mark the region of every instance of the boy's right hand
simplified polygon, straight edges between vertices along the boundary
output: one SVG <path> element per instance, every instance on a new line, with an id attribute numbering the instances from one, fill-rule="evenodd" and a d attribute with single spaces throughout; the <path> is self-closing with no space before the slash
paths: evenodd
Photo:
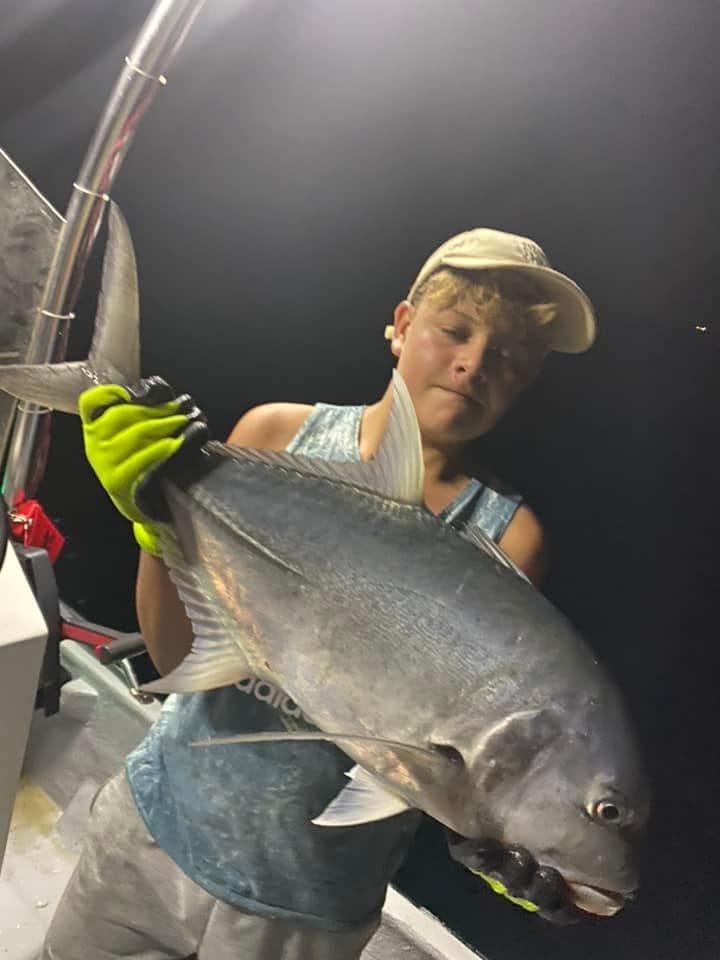
<path id="1" fill-rule="evenodd" d="M 161 556 L 156 525 L 139 504 L 138 497 L 152 475 L 183 447 L 189 438 L 204 439 L 208 435 L 204 418 L 189 396 L 174 397 L 171 388 L 158 378 L 151 378 L 129 388 L 114 384 L 98 386 L 85 391 L 78 400 L 86 456 L 103 487 L 120 513 L 132 523 L 136 539 L 143 549 L 157 556 Z"/>
<path id="2" fill-rule="evenodd" d="M 527 911 L 536 912 L 545 919 L 558 925 L 570 925 L 578 922 L 584 914 L 569 901 L 566 884 L 556 869 L 539 865 L 526 849 L 518 847 L 508 847 L 494 840 L 481 841 L 464 838 L 445 827 L 445 834 L 451 856 L 490 886 L 492 890 Z"/>

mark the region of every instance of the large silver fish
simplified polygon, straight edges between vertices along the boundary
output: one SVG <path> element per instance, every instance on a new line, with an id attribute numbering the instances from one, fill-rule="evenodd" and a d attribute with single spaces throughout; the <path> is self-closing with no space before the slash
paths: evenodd
<path id="1" fill-rule="evenodd" d="M 463 836 L 519 845 L 564 876 L 577 906 L 594 913 L 612 915 L 637 886 L 635 847 L 648 813 L 648 789 L 631 724 L 614 684 L 567 620 L 481 534 L 456 532 L 423 508 L 423 458 L 414 407 L 400 376 L 395 376 L 392 412 L 379 452 L 371 463 L 323 464 L 283 453 L 244 450 L 209 442 L 201 453 L 203 468 L 192 481 L 162 480 L 173 523 L 162 527 L 165 558 L 194 627 L 194 644 L 183 664 L 148 688 L 166 692 L 211 689 L 254 675 L 279 687 L 296 702 L 319 733 L 288 732 L 287 738 L 332 740 L 357 762 L 347 786 L 314 822 L 327 826 L 356 824 L 417 807 Z M 129 382 L 138 378 L 138 300 L 134 252 L 125 222 L 113 206 L 93 347 L 88 361 L 44 367 L 1 367 L 0 387 L 19 398 L 75 413 L 79 392 L 97 382 Z"/>

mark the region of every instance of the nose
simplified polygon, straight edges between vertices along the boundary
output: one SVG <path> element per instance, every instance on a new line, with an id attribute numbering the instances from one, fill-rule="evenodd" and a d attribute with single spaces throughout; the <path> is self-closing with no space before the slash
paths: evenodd
<path id="1" fill-rule="evenodd" d="M 467 379 L 477 383 L 485 381 L 487 372 L 486 366 L 489 338 L 486 333 L 479 332 L 460 345 L 453 360 L 453 373 L 460 379 Z"/>

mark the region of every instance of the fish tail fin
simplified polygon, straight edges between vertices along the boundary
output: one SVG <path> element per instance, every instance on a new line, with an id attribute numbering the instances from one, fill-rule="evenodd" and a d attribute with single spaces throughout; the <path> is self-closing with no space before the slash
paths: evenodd
<path id="1" fill-rule="evenodd" d="M 78 398 L 84 390 L 101 383 L 129 384 L 140 377 L 139 324 L 139 305 L 136 260 L 129 228 L 118 207 L 112 202 L 109 212 L 109 233 L 103 265 L 101 289 L 98 301 L 93 339 L 88 359 L 81 361 L 53 364 L 18 364 L 0 365 L 0 389 L 22 401 L 69 413 L 78 413 Z"/>

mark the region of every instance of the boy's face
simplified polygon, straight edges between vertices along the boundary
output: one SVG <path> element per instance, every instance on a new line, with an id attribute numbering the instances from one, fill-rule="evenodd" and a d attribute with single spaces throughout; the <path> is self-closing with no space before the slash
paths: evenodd
<path id="1" fill-rule="evenodd" d="M 535 341 L 525 338 L 518 322 L 508 317 L 490 325 L 470 300 L 466 298 L 449 308 L 439 308 L 424 299 L 414 307 L 405 300 L 395 309 L 395 325 L 391 348 L 398 361 L 397 367 L 412 395 L 423 439 L 438 444 L 465 443 L 488 432 L 504 415 L 519 394 L 536 376 L 547 351 Z"/>

